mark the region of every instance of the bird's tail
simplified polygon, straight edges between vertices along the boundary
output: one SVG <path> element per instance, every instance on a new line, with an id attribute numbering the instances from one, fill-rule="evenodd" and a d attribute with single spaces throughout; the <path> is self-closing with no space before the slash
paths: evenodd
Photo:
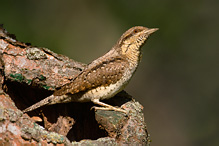
<path id="1" fill-rule="evenodd" d="M 22 111 L 24 112 L 28 112 L 36 109 L 40 107 L 45 105 L 49 105 L 61 103 L 67 103 L 72 101 L 72 94 L 71 96 L 66 94 L 64 95 L 57 96 L 53 95 L 52 95 L 44 99 L 29 107 Z"/>
<path id="2" fill-rule="evenodd" d="M 28 112 L 36 109 L 40 107 L 51 103 L 54 99 L 54 95 L 52 95 L 44 99 L 29 107 L 23 110 L 23 112 Z"/>

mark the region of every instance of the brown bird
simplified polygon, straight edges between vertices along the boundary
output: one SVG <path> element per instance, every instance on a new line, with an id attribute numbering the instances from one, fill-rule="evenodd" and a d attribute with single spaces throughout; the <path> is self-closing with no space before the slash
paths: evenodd
<path id="1" fill-rule="evenodd" d="M 127 112 L 123 109 L 109 105 L 100 101 L 104 99 L 108 99 L 112 97 L 118 93 L 123 90 L 128 83 L 135 72 L 138 66 L 141 59 L 141 53 L 142 55 L 141 47 L 145 42 L 149 36 L 149 35 L 158 30 L 159 29 L 155 28 L 150 29 L 145 27 L 140 26 L 136 26 L 131 28 L 124 33 L 110 51 L 103 56 L 95 60 L 88 65 L 79 75 L 74 78 L 71 82 L 64 85 L 58 89 L 50 96 L 27 108 L 23 112 L 31 111 L 44 105 L 48 105 L 60 103 L 73 102 L 89 102 L 91 101 L 95 104 L 101 105 L 103 107 L 95 107 L 95 109 L 107 110 L 111 110 L 118 111 L 126 113 Z"/>

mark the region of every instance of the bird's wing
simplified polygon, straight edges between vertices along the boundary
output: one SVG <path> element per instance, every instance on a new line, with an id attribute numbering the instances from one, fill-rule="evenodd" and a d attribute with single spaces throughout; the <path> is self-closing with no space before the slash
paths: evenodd
<path id="1" fill-rule="evenodd" d="M 114 83 L 120 79 L 127 68 L 128 64 L 128 63 L 124 58 L 118 57 L 116 58 L 112 58 L 106 59 L 103 61 L 95 61 L 95 63 L 93 62 L 83 71 L 70 82 L 71 83 L 66 84 L 58 89 L 54 92 L 54 95 L 58 96 L 70 93 L 73 94 L 80 92 L 89 90 L 90 89 L 95 88 L 99 86 L 106 86 Z"/>

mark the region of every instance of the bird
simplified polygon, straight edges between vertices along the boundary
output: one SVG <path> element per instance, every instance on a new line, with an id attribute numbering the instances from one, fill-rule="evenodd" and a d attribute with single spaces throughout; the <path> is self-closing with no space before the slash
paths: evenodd
<path id="1" fill-rule="evenodd" d="M 129 29 L 120 37 L 115 45 L 104 55 L 94 60 L 70 82 L 56 89 L 53 94 L 25 109 L 23 112 L 28 112 L 36 109 L 42 106 L 46 105 L 50 105 L 59 103 L 76 102 L 92 102 L 100 106 L 94 106 L 95 110 L 111 110 L 126 113 L 128 112 L 124 109 L 107 104 L 101 101 L 103 100 L 111 98 L 124 89 L 131 79 L 139 65 L 140 61 L 142 57 L 142 47 L 145 43 L 149 36 L 153 33 L 159 29 L 157 28 L 149 28 L 141 26 L 136 26 Z"/>

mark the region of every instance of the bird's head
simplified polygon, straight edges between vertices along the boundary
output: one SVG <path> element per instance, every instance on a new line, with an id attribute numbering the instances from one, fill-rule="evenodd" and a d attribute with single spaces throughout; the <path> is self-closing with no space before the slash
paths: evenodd
<path id="1" fill-rule="evenodd" d="M 141 47 L 146 41 L 149 36 L 153 33 L 158 30 L 158 28 L 154 28 L 150 29 L 145 27 L 139 26 L 135 26 L 126 31 L 121 37 L 117 43 L 119 49 L 120 48 L 121 53 L 125 55 L 125 54 L 137 51 L 138 52 L 139 52 Z"/>

